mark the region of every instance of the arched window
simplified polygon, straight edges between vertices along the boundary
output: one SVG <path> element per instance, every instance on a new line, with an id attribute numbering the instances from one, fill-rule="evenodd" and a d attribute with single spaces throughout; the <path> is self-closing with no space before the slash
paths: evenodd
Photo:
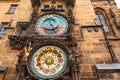
<path id="1" fill-rule="evenodd" d="M 109 33 L 108 24 L 107 26 L 106 20 L 102 12 L 97 11 L 96 14 L 96 19 L 97 25 L 103 25 L 103 30 L 104 28 L 105 33 Z"/>

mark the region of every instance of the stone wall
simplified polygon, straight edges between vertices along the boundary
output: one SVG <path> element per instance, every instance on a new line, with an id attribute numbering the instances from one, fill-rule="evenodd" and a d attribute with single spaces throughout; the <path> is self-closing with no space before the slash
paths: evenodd
<path id="1" fill-rule="evenodd" d="M 76 4 L 74 8 L 73 9 L 73 14 L 75 18 L 74 32 L 73 34 L 75 38 L 77 41 L 77 45 L 76 49 L 81 56 L 80 59 L 80 73 L 81 80 L 97 80 L 97 76 L 95 68 L 95 64 L 108 64 L 113 63 L 109 50 L 107 46 L 107 43 L 105 39 L 105 35 L 103 32 L 102 27 L 97 26 L 98 31 L 96 33 L 95 28 L 96 28 L 95 21 L 96 18 L 94 9 L 98 7 L 99 7 L 105 10 L 106 11 L 106 15 L 109 20 L 108 21 L 110 28 L 110 35 L 107 35 L 110 45 L 112 45 L 112 48 L 119 63 L 120 61 L 120 54 L 119 50 L 120 48 L 120 44 L 119 46 L 120 41 L 119 36 L 120 38 L 120 32 L 117 28 L 114 22 L 113 23 L 114 18 L 111 16 L 110 12 L 110 8 L 112 8 L 116 11 L 114 11 L 115 15 L 120 15 L 120 11 L 119 13 L 115 5 L 103 5 L 103 1 L 97 1 L 97 4 L 93 6 L 90 0 L 76 0 Z M 15 75 L 15 65 L 17 61 L 17 55 L 18 55 L 20 51 L 16 50 L 12 50 L 8 39 L 8 35 L 12 35 L 16 33 L 16 27 L 17 22 L 28 22 L 30 21 L 30 17 L 33 9 L 31 5 L 30 0 L 10 1 L 2 1 L 0 0 L 0 24 L 2 24 L 2 22 L 11 22 L 11 29 L 6 29 L 4 35 L 0 41 L 0 66 L 8 66 L 8 69 L 7 74 L 5 78 L 5 80 L 13 80 Z M 9 11 L 11 4 L 18 4 L 17 8 L 14 14 L 8 14 L 7 12 Z M 103 80 L 118 80 L 120 79 L 118 76 L 119 73 L 118 73 L 117 73 L 111 75 L 114 75 L 114 79 L 113 77 L 110 79 L 104 77 L 100 75 L 100 79 Z M 39 14 L 41 14 L 41 9 L 44 7 L 43 3 L 39 9 Z M 88 28 L 92 29 L 92 32 L 88 31 Z M 65 9 L 66 11 L 67 9 L 64 3 L 64 6 L 63 6 Z M 63 2 L 60 1 L 58 4 L 63 4 Z M 45 3 L 44 1 L 44 4 L 48 4 L 49 3 Z"/>
<path id="2" fill-rule="evenodd" d="M 90 25 L 94 25 L 95 23 L 94 24 L 95 18 L 95 14 L 93 8 L 91 4 L 91 1 L 89 0 L 76 0 L 76 2 L 75 6 L 73 10 L 76 22 L 79 24 L 80 24 L 80 26 Z"/>
<path id="3" fill-rule="evenodd" d="M 16 26 L 17 22 L 29 22 L 31 13 L 32 11 L 32 7 L 30 1 L 31 0 L 23 0 L 17 1 L 19 0 L 15 1 L 16 0 L 12 1 L 0 1 L 0 22 L 1 26 L 0 27 L 2 26 L 2 22 L 11 22 L 11 29 L 6 29 L 3 36 L 0 40 L 0 66 L 6 66 L 8 67 L 7 74 L 5 78 L 5 80 L 14 80 L 15 72 L 15 67 L 16 67 L 15 65 L 17 61 L 17 55 L 18 55 L 20 51 L 14 50 L 12 50 L 8 39 L 8 35 L 11 35 L 15 34 L 16 30 Z M 17 8 L 14 14 L 9 14 L 8 12 L 10 8 L 11 4 L 18 4 Z M 12 23 L 11 21 L 12 19 Z"/>

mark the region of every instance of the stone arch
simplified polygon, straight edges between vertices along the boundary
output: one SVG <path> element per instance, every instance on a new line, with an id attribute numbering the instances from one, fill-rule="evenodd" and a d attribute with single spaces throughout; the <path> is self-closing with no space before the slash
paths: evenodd
<path id="1" fill-rule="evenodd" d="M 98 7 L 96 7 L 94 8 L 95 12 L 98 11 L 100 11 L 104 13 L 105 14 L 106 14 L 106 10 L 104 8 Z"/>

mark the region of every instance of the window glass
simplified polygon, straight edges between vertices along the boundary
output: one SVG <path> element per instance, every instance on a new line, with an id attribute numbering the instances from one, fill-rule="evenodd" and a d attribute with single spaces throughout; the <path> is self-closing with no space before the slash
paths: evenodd
<path id="1" fill-rule="evenodd" d="M 4 28 L 8 28 L 9 27 L 9 23 L 5 23 L 1 26 Z"/>
<path id="2" fill-rule="evenodd" d="M 45 5 L 44 8 L 44 10 L 49 10 L 49 5 Z"/>
<path id="3" fill-rule="evenodd" d="M 108 34 L 109 30 L 104 16 L 101 12 L 97 12 L 99 13 L 96 13 L 97 25 L 103 25 L 103 28 L 106 34 L 107 32 Z"/>
<path id="4" fill-rule="evenodd" d="M 9 13 L 14 13 L 17 7 L 17 5 L 11 5 L 11 7 L 9 11 Z"/>
<path id="5" fill-rule="evenodd" d="M 21 34 L 21 36 L 25 36 L 26 34 L 26 28 L 21 28 L 20 36 Z"/>
<path id="6" fill-rule="evenodd" d="M 97 25 L 102 25 L 100 21 L 99 16 L 100 15 L 96 14 L 97 21 Z"/>
<path id="7" fill-rule="evenodd" d="M 9 27 L 9 23 L 2 23 L 2 26 L 0 30 L 0 38 L 2 38 L 4 34 L 5 30 L 5 29 Z"/>
<path id="8" fill-rule="evenodd" d="M 1 28 L 0 33 L 0 38 L 2 38 L 5 30 L 3 29 L 5 28 Z"/>
<path id="9" fill-rule="evenodd" d="M 63 9 L 62 5 L 58 5 L 58 10 L 62 10 Z"/>
<path id="10" fill-rule="evenodd" d="M 103 14 L 98 15 L 100 16 L 100 18 L 102 25 L 107 25 L 104 17 Z"/>

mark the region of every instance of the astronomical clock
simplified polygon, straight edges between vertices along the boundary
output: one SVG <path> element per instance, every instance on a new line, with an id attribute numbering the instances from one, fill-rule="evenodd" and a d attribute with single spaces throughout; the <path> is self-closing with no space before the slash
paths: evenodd
<path id="1" fill-rule="evenodd" d="M 76 68 L 78 62 L 74 60 L 77 59 L 75 53 L 76 53 L 75 48 L 76 45 L 74 37 L 72 35 L 72 29 L 74 22 L 72 11 L 69 2 L 68 7 L 69 5 L 67 14 L 65 13 L 65 9 L 63 8 L 64 10 L 53 8 L 53 6 L 48 10 L 40 10 L 43 11 L 40 15 L 39 11 L 40 3 L 37 7 L 33 6 L 33 12 L 31 15 L 31 19 L 27 28 L 27 35 L 23 36 L 10 36 L 9 39 L 10 39 L 13 44 L 14 46 L 14 42 L 12 42 L 12 41 L 19 40 L 20 45 L 19 43 L 16 47 L 20 47 L 21 51 L 19 55 L 18 56 L 18 61 L 16 65 L 16 75 L 15 80 L 75 80 L 75 76 L 78 71 L 74 71 L 74 69 L 78 69 Z M 41 0 L 37 2 L 42 2 Z M 53 1 L 52 3 L 53 5 L 54 0 L 51 1 Z M 45 4 L 40 4 L 43 5 Z M 62 4 L 65 5 L 67 4 Z M 20 24 L 23 25 L 25 24 Z"/>
<path id="2" fill-rule="evenodd" d="M 30 54 L 26 60 L 28 73 L 35 79 L 63 79 L 61 78 L 65 75 L 68 77 L 70 77 L 65 74 L 67 74 L 69 73 L 70 63 L 69 65 L 70 59 L 69 61 L 70 52 L 69 48 L 66 46 L 68 45 L 66 36 L 65 36 L 61 38 L 66 38 L 64 39 L 59 38 L 59 36 L 64 36 L 62 35 L 68 34 L 68 30 L 69 28 L 67 19 L 63 16 L 59 14 L 49 13 L 51 14 L 45 14 L 40 16 L 36 22 L 36 25 L 35 23 L 34 28 L 37 33 L 37 37 L 41 38 L 37 41 L 32 43 L 33 45 L 33 50 L 28 54 Z M 46 36 L 50 36 L 51 37 L 46 37 Z M 43 36 L 44 38 L 44 39 L 42 38 Z M 35 35 L 34 38 L 35 40 Z M 34 45 L 35 44 L 37 45 Z"/>

